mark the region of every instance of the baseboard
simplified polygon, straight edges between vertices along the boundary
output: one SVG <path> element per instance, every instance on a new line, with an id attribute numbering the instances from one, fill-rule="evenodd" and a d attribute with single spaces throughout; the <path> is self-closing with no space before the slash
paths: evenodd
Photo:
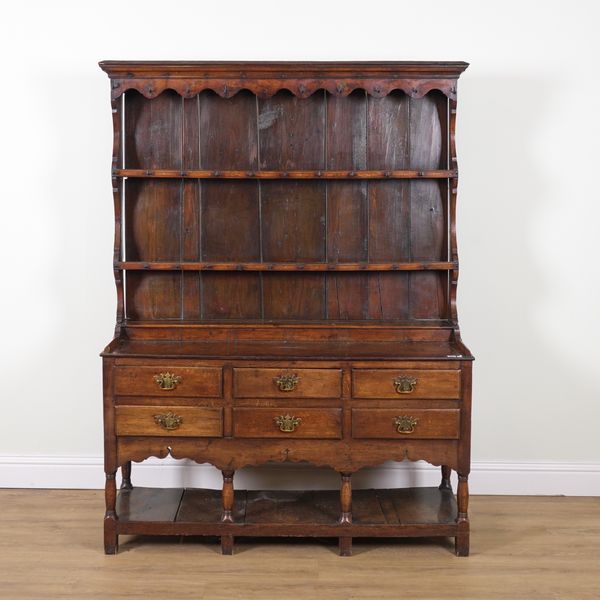
<path id="1" fill-rule="evenodd" d="M 469 483 L 471 494 L 510 495 L 543 495 L 600 496 L 600 464 L 587 463 L 527 462 L 473 462 Z M 94 456 L 0 456 L 0 488 L 19 488 L 100 489 L 104 484 L 102 457 Z M 329 469 L 315 468 L 302 464 L 279 464 L 241 470 L 235 477 L 235 485 L 241 489 L 335 489 L 339 483 L 338 475 Z M 133 485 L 147 486 L 220 488 L 222 480 L 219 471 L 209 465 L 199 465 L 187 460 L 177 461 L 169 458 L 164 460 L 150 459 L 133 467 Z M 439 481 L 439 469 L 422 462 L 387 463 L 378 467 L 363 469 L 353 476 L 353 485 L 356 489 L 374 487 L 401 487 L 409 485 L 437 485 Z"/>

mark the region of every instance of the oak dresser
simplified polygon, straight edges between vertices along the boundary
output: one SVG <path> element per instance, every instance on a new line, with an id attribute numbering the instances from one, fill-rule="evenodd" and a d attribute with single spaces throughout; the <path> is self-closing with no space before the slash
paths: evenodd
<path id="1" fill-rule="evenodd" d="M 235 536 L 305 536 L 338 538 L 341 555 L 350 555 L 355 537 L 454 536 L 457 556 L 469 553 L 468 486 L 470 451 L 472 355 L 460 339 L 456 304 L 458 261 L 455 225 L 458 175 L 455 142 L 457 80 L 468 64 L 460 62 L 282 63 L 272 62 L 143 62 L 106 61 L 99 64 L 110 78 L 114 139 L 112 179 L 115 220 L 114 255 L 117 307 L 115 336 L 103 352 L 106 497 L 104 540 L 106 554 L 116 554 L 119 534 L 220 536 L 223 554 L 232 554 Z M 245 466 L 302 461 L 340 472 L 340 490 L 255 491 L 234 489 L 234 473 Z M 221 490 L 133 487 L 131 463 L 170 455 L 216 466 L 224 477 Z M 441 466 L 440 487 L 352 490 L 352 474 L 362 468 L 405 459 Z M 451 469 L 458 473 L 456 497 L 450 483 Z M 117 491 L 117 471 L 123 480 Z"/>

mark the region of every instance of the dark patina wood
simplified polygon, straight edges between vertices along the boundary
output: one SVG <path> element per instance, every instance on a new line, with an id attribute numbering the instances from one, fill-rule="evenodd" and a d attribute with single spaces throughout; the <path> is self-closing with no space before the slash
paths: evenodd
<path id="1" fill-rule="evenodd" d="M 113 264 L 117 295 L 116 334 L 103 352 L 106 497 L 105 552 L 116 553 L 119 534 L 220 535 L 223 554 L 233 553 L 235 536 L 336 536 L 342 556 L 352 555 L 352 537 L 454 536 L 457 556 L 469 553 L 468 478 L 470 468 L 471 354 L 460 339 L 456 304 L 458 273 L 456 218 L 458 174 L 455 139 L 457 79 L 468 65 L 460 62 L 288 63 L 139 62 L 107 61 L 100 64 L 110 77 L 114 138 L 111 170 L 115 223 Z M 241 467 L 271 462 L 306 462 L 335 469 L 340 475 L 340 491 L 308 492 L 254 492 L 235 489 L 235 474 Z M 212 464 L 223 472 L 222 490 L 137 489 L 130 463 L 167 455 Z M 352 474 L 363 467 L 404 460 L 424 460 L 441 467 L 441 487 L 391 490 L 353 490 Z M 449 482 L 452 469 L 459 474 L 456 499 Z M 122 488 L 117 492 L 117 470 L 122 470 Z"/>

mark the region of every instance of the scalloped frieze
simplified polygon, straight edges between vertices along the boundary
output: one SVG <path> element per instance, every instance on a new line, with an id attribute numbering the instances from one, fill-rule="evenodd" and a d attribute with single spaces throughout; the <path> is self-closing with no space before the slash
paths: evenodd
<path id="1" fill-rule="evenodd" d="M 283 441 L 264 442 L 259 445 L 240 440 L 199 440 L 189 439 L 179 440 L 171 439 L 137 440 L 133 438 L 120 438 L 118 450 L 118 463 L 122 464 L 130 460 L 140 462 L 150 457 L 165 458 L 169 455 L 177 459 L 190 459 L 200 464 L 209 463 L 221 470 L 238 470 L 247 466 L 259 466 L 269 462 L 290 463 L 307 462 L 317 467 L 329 467 L 337 471 L 354 472 L 365 467 L 373 467 L 390 460 L 397 461 L 408 460 L 412 461 L 423 460 L 435 466 L 447 465 L 455 470 L 459 470 L 457 446 L 454 441 L 441 441 L 435 444 L 422 444 L 417 441 L 403 444 L 371 444 L 319 441 L 313 444 L 294 445 Z"/>
<path id="2" fill-rule="evenodd" d="M 307 98 L 319 90 L 325 90 L 335 96 L 346 96 L 357 89 L 362 89 L 375 98 L 381 98 L 396 90 L 400 90 L 412 98 L 420 98 L 433 90 L 439 90 L 452 100 L 456 100 L 456 79 L 421 78 L 415 79 L 378 79 L 366 78 L 338 80 L 328 79 L 286 79 L 282 80 L 264 79 L 165 78 L 161 79 L 151 78 L 119 78 L 111 80 L 111 96 L 114 100 L 128 90 L 136 90 L 148 99 L 154 98 L 169 88 L 185 98 L 191 98 L 205 90 L 211 90 L 223 98 L 231 98 L 241 90 L 246 89 L 261 98 L 268 98 L 284 89 L 301 98 Z"/>

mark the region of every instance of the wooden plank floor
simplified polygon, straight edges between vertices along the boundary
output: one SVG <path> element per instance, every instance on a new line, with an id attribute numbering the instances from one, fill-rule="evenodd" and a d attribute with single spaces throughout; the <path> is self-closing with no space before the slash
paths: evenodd
<path id="1" fill-rule="evenodd" d="M 455 558 L 449 539 L 354 541 L 354 557 L 338 557 L 336 542 L 288 539 L 265 540 L 237 539 L 234 556 L 222 556 L 216 539 L 194 538 L 183 543 L 177 538 L 134 538 L 123 535 L 118 556 L 104 556 L 102 546 L 103 492 L 96 491 L 0 490 L 0 598 L 9 600 L 53 598 L 68 599 L 122 598 L 167 599 L 308 599 L 440 599 L 583 600 L 600 598 L 600 498 L 526 497 L 473 497 L 471 503 L 472 528 L 471 557 Z"/>

